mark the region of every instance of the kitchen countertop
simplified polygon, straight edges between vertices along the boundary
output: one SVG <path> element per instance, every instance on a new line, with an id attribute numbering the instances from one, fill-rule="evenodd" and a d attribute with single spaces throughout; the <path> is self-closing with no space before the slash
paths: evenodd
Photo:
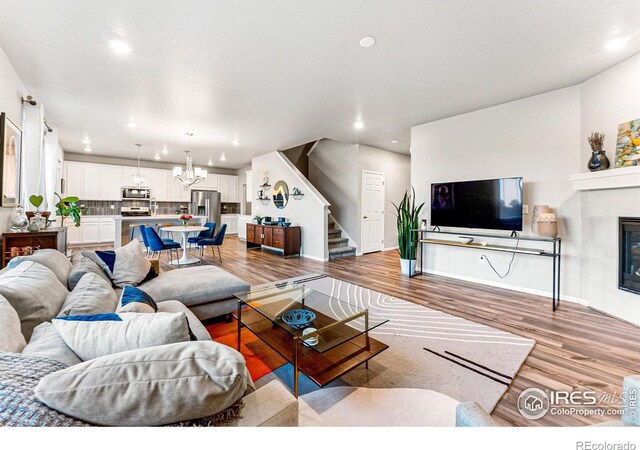
<path id="1" fill-rule="evenodd" d="M 179 220 L 179 214 L 159 214 L 154 216 L 112 216 L 116 219 L 120 219 L 124 221 L 131 220 L 146 220 L 150 221 L 161 220 Z M 199 216 L 195 215 L 197 216 L 193 216 L 193 219 L 199 219 L 208 218 L 205 216 Z"/>

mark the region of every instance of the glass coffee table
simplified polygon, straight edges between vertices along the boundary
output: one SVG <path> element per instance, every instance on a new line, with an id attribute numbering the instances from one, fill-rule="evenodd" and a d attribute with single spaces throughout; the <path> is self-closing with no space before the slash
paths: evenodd
<path id="1" fill-rule="evenodd" d="M 294 366 L 294 396 L 298 398 L 298 377 L 301 372 L 321 387 L 325 386 L 361 364 L 367 367 L 370 359 L 387 349 L 387 345 L 369 336 L 369 332 L 389 320 L 372 314 L 367 310 L 295 283 L 283 283 L 234 294 L 238 301 L 237 313 L 233 316 L 238 320 L 238 351 L 241 345 L 241 330 L 243 326 L 247 328 Z M 309 330 L 303 337 L 303 330 L 289 325 L 283 321 L 282 316 L 287 310 L 302 309 L 313 312 L 316 317 L 306 328 L 313 328 L 317 331 Z"/>

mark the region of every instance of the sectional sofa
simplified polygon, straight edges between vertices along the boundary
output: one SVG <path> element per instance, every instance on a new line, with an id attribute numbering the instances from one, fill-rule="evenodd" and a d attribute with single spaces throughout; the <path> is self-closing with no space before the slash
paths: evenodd
<path id="1" fill-rule="evenodd" d="M 86 383 L 91 369 L 95 381 L 97 361 L 84 361 L 71 349 L 54 324 L 65 316 L 83 314 L 96 316 L 112 313 L 123 306 L 120 298 L 121 290 L 103 282 L 104 272 L 90 258 L 84 257 L 71 264 L 64 255 L 54 250 L 41 250 L 0 272 L 0 391 L 7 395 L 0 396 L 0 425 L 51 425 L 106 424 L 110 425 L 155 424 L 153 417 L 139 417 L 132 422 L 132 411 L 103 411 L 110 419 L 92 421 L 70 415 L 58 398 L 51 403 L 58 405 L 55 411 L 38 401 L 38 388 L 42 388 L 43 380 L 35 369 L 41 365 L 48 366 L 47 376 L 62 374 L 73 377 L 70 383 Z M 143 364 L 165 353 L 197 356 L 188 364 L 170 366 L 171 378 L 191 381 L 194 370 L 204 370 L 205 378 L 216 378 L 215 369 L 221 360 L 238 362 L 241 355 L 229 347 L 213 342 L 201 320 L 232 312 L 236 304 L 231 294 L 249 288 L 245 282 L 217 267 L 206 266 L 171 270 L 139 285 L 139 289 L 148 293 L 157 303 L 157 313 L 185 314 L 191 339 L 196 341 L 123 352 L 113 357 L 129 364 L 126 374 L 121 371 L 114 376 L 150 377 L 153 371 Z M 226 424 L 234 426 L 296 426 L 298 421 L 298 403 L 285 386 L 275 380 L 256 391 L 242 360 L 232 372 L 243 392 L 240 400 L 233 400 L 242 408 L 239 414 Z M 135 410 L 161 415 L 172 414 L 171 408 L 180 403 L 180 384 L 165 392 L 159 381 L 148 382 L 148 389 L 157 389 L 156 396 L 145 408 Z M 105 392 L 119 400 L 108 403 L 110 409 L 117 408 L 132 395 L 131 382 L 121 387 L 108 386 L 109 391 L 96 391 L 96 403 L 107 401 Z M 205 395 L 193 402 L 195 410 L 210 411 L 216 395 Z M 198 358 L 211 359 L 211 364 L 204 369 L 195 362 Z M 80 380 L 72 368 L 88 366 Z M 167 404 L 161 393 L 168 392 L 172 396 L 174 391 L 178 394 Z M 105 284 L 114 291 L 105 295 L 108 300 L 96 301 L 104 295 Z M 188 417 L 183 408 L 175 414 L 182 420 Z M 29 373 L 28 378 L 16 373 L 18 366 Z M 92 399 L 83 398 L 81 408 L 88 408 Z M 214 383 L 208 387 L 214 391 L 219 388 Z M 20 401 L 11 396 L 25 396 Z"/>

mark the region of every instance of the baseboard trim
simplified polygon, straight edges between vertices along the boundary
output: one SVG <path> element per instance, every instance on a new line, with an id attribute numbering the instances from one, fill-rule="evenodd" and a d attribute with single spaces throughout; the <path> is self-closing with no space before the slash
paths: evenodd
<path id="1" fill-rule="evenodd" d="M 435 275 L 481 284 L 524 293 L 550 298 L 552 297 L 551 292 L 547 291 L 520 287 L 498 282 L 471 277 L 428 269 L 423 272 Z M 585 306 L 589 307 L 589 302 L 580 298 L 561 294 L 560 298 L 561 300 L 579 304 Z"/>
<path id="2" fill-rule="evenodd" d="M 383 252 L 389 251 L 396 250 L 400 247 L 397 246 L 395 246 L 391 247 L 383 248 Z"/>
<path id="3" fill-rule="evenodd" d="M 326 262 L 330 260 L 327 258 L 321 258 L 302 253 L 301 257 L 317 261 L 322 262 Z"/>

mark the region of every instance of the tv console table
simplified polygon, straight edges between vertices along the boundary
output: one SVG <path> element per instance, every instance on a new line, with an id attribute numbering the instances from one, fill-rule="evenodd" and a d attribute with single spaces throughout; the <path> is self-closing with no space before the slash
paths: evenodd
<path id="1" fill-rule="evenodd" d="M 415 229 L 411 231 L 417 234 L 419 246 L 418 258 L 416 270 L 410 277 L 422 274 L 424 258 L 424 246 L 429 244 L 476 249 L 487 251 L 503 252 L 551 258 L 552 262 L 552 302 L 553 312 L 557 309 L 560 303 L 561 246 L 561 238 L 548 238 L 532 236 L 510 236 L 495 234 L 472 233 L 462 232 L 439 231 Z M 501 239 L 518 241 L 516 246 L 511 246 L 488 243 L 485 245 L 475 242 L 475 238 Z M 467 244 L 453 240 L 439 239 L 430 238 L 429 235 L 466 236 L 474 238 L 473 242 Z M 520 241 L 552 244 L 552 249 L 523 248 L 518 245 Z M 417 270 L 418 266 L 421 270 Z"/>

